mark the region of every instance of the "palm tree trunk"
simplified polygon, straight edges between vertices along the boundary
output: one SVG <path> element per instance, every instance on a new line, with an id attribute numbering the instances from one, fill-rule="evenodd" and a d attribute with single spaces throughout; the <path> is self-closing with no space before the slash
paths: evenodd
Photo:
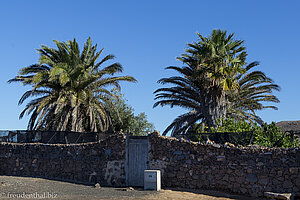
<path id="1" fill-rule="evenodd" d="M 208 94 L 206 99 L 205 100 L 203 112 L 204 116 L 206 116 L 205 120 L 204 121 L 210 130 L 211 128 L 215 128 L 217 124 L 217 120 L 220 119 L 221 119 L 226 116 L 226 98 L 225 93 L 221 92 L 223 93 L 219 96 L 214 94 Z"/>

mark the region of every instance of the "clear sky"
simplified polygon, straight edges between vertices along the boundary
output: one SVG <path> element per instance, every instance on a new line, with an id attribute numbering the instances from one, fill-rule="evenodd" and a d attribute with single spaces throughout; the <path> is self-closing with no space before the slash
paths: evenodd
<path id="1" fill-rule="evenodd" d="M 155 82 L 161 78 L 176 74 L 163 68 L 172 65 L 182 66 L 180 62 L 176 61 L 176 57 L 183 53 L 189 42 L 197 41 L 196 33 L 198 32 L 206 36 L 214 29 L 221 29 L 236 33 L 236 38 L 244 40 L 249 55 L 248 62 L 257 61 L 261 63 L 258 69 L 263 71 L 282 87 L 282 91 L 277 94 L 281 101 L 278 105 L 279 111 L 267 110 L 258 113 L 266 122 L 286 120 L 300 120 L 300 87 L 300 1 L 253 0 L 249 1 L 233 0 L 206 1 L 194 0 L 181 1 L 177 0 L 125 1 L 95 1 L 55 0 L 48 1 L 12 0 L 0 2 L 0 55 L 1 59 L 0 88 L 1 93 L 0 104 L 0 130 L 7 129 L 26 129 L 28 118 L 19 120 L 18 116 L 25 105 L 17 106 L 18 100 L 27 88 L 17 84 L 7 84 L 7 80 L 14 77 L 20 68 L 37 62 L 39 56 L 35 51 L 42 44 L 54 47 L 52 40 L 64 41 L 76 38 L 81 46 L 90 35 L 93 42 L 105 48 L 104 54 L 115 54 L 116 62 L 120 62 L 124 68 L 124 75 L 132 75 L 138 80 L 138 84 L 130 83 L 122 84 L 122 91 L 130 104 L 134 107 L 135 113 L 144 112 L 148 115 L 149 121 L 154 123 L 157 130 L 162 131 L 172 122 L 175 117 L 186 111 L 179 109 L 166 107 L 153 109 L 154 97 L 153 92 L 161 86 Z"/>

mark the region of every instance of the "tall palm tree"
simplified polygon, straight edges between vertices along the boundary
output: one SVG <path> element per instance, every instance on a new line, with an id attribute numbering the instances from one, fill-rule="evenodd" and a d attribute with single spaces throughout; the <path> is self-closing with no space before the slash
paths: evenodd
<path id="1" fill-rule="evenodd" d="M 157 101 L 154 105 L 154 107 L 159 105 L 164 106 L 166 105 L 183 107 L 190 111 L 179 116 L 167 127 L 163 134 L 165 134 L 172 129 L 171 135 L 175 135 L 186 131 L 200 121 L 206 124 L 210 127 L 216 126 L 216 120 L 231 115 L 242 117 L 242 108 L 230 100 L 237 99 L 237 95 L 241 89 L 239 79 L 241 79 L 247 70 L 244 66 L 246 65 L 246 58 L 247 54 L 242 40 L 237 40 L 233 39 L 234 34 L 227 35 L 226 31 L 214 30 L 210 36 L 206 38 L 198 33 L 199 41 L 188 45 L 187 53 L 177 59 L 188 65 L 181 67 L 171 66 L 166 69 L 173 69 L 182 75 L 160 79 L 158 82 L 162 84 L 171 84 L 175 86 L 161 88 L 155 91 Z M 247 111 L 248 107 L 243 107 Z M 249 66 L 253 66 L 252 62 Z M 240 112 L 237 111 L 239 107 Z"/>
<path id="2" fill-rule="evenodd" d="M 57 47 L 57 50 L 43 45 L 38 51 L 41 55 L 38 63 L 21 69 L 18 76 L 7 82 L 20 82 L 26 85 L 31 85 L 32 89 L 24 93 L 19 102 L 19 105 L 30 97 L 37 97 L 29 102 L 21 113 L 20 118 L 26 114 L 31 115 L 28 125 L 28 129 L 33 130 L 56 130 L 65 131 L 65 130 L 82 132 L 87 131 L 95 132 L 108 130 L 111 125 L 111 118 L 108 110 L 108 106 L 114 107 L 112 100 L 116 96 L 110 92 L 109 87 L 114 87 L 120 89 L 119 81 L 126 81 L 135 82 L 136 80 L 130 76 L 113 76 L 117 73 L 123 72 L 122 66 L 118 63 L 114 63 L 102 68 L 104 63 L 113 59 L 114 55 L 108 55 L 98 62 L 97 60 L 103 52 L 103 48 L 97 53 L 97 45 L 93 46 L 90 37 L 85 44 L 81 53 L 78 44 L 76 40 L 64 42 L 54 41 Z"/>

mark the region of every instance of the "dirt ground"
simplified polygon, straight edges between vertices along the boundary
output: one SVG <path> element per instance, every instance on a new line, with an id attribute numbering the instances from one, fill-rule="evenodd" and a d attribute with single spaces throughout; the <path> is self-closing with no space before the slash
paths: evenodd
<path id="1" fill-rule="evenodd" d="M 231 199 L 240 200 L 254 200 L 254 198 L 228 194 L 222 192 L 202 190 L 191 190 L 169 189 L 164 189 L 158 192 L 154 191 L 145 191 L 141 188 L 135 188 L 134 190 L 130 190 L 127 188 L 116 188 L 106 187 L 96 188 L 92 186 L 71 183 L 38 178 L 8 176 L 7 176 L 0 176 L 0 199 L 64 199 L 81 200 L 88 199 L 92 200 L 101 199 L 117 199 L 119 200 L 124 199 L 157 200 L 155 199 L 180 200 L 194 199 L 205 200 L 227 200 Z"/>

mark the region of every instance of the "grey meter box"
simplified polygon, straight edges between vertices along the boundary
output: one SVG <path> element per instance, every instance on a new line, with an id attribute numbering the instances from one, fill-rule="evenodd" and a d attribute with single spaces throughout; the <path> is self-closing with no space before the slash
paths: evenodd
<path id="1" fill-rule="evenodd" d="M 154 190 L 158 191 L 161 190 L 161 174 L 160 170 L 144 170 L 144 189 L 147 190 Z"/>

